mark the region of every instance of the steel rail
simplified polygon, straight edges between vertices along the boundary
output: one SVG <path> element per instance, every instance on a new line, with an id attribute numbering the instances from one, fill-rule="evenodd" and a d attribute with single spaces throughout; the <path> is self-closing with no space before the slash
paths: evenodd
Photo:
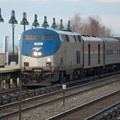
<path id="1" fill-rule="evenodd" d="M 104 96 L 98 98 L 89 102 L 85 103 L 81 105 L 68 110 L 54 116 L 47 119 L 45 120 L 58 120 L 64 118 L 64 117 L 69 115 L 75 112 L 76 112 L 84 107 L 85 107 L 92 104 L 93 103 L 100 101 L 109 97 L 120 92 L 120 90 L 118 90 L 116 91 L 111 93 Z"/>
<path id="2" fill-rule="evenodd" d="M 66 98 L 69 97 L 75 96 L 79 94 L 84 94 L 82 93 L 88 92 L 97 88 L 99 88 L 107 85 L 112 84 L 116 82 L 119 82 L 120 80 L 115 80 L 117 81 L 113 81 L 109 83 L 107 83 L 100 85 L 95 86 L 95 87 L 80 91 L 81 92 L 74 93 L 70 95 L 65 96 Z M 21 102 L 23 103 L 24 102 L 31 101 L 32 100 L 41 98 L 46 97 L 52 95 L 58 94 L 59 93 L 63 93 L 63 90 L 58 90 L 60 91 L 57 91 L 45 94 L 46 95 L 40 95 L 28 98 L 22 100 Z M 4 109 L 3 108 L 15 105 L 19 104 L 19 101 L 17 101 L 15 102 L 3 105 L 0 106 L 0 109 Z M 66 92 L 70 90 L 75 88 L 73 87 L 66 89 L 65 93 Z M 59 98 L 58 97 L 58 99 L 59 99 Z"/>
<path id="3" fill-rule="evenodd" d="M 87 85 L 89 85 L 95 83 L 104 81 L 108 79 L 110 79 L 115 77 L 119 77 L 119 75 L 113 75 L 115 76 L 110 76 L 106 78 L 99 79 L 95 81 L 90 82 L 81 84 L 76 85 L 78 86 L 74 86 L 67 88 L 66 92 L 67 91 L 71 90 L 69 89 L 74 89 L 78 88 L 82 86 L 83 87 Z M 46 87 L 44 92 L 46 93 L 49 92 L 46 90 L 49 88 Z M 9 93 L 9 98 L 10 96 L 9 100 L 10 102 L 13 97 L 12 95 L 11 98 Z M 14 95 L 16 96 L 16 100 L 17 102 L 17 98 L 19 97 L 19 94 Z M 28 93 L 27 92 L 29 91 L 27 90 L 26 89 L 26 93 L 25 92 L 24 90 L 24 94 L 26 94 L 30 94 Z M 29 98 L 35 96 L 35 94 L 33 95 L 26 98 Z M 62 90 L 62 84 L 60 85 L 61 87 Z M 33 89 L 32 92 L 34 92 L 35 93 Z M 43 93 L 38 94 L 41 95 Z M 57 85 L 56 88 L 58 87 Z M 24 99 L 26 99 L 25 97 Z M 51 85 L 51 87 L 52 87 L 52 86 Z M 54 89 L 53 88 L 53 90 L 54 90 Z M 7 100 L 7 99 L 6 98 L 6 100 Z M 4 100 L 3 101 L 4 103 Z M 47 92 L 46 92 L 46 91 L 47 91 Z"/>
<path id="4" fill-rule="evenodd" d="M 22 109 L 22 111 L 24 111 L 35 108 L 35 107 L 42 106 L 52 103 L 54 103 L 58 101 L 63 100 L 63 96 L 61 97 L 60 97 L 56 99 L 43 103 L 41 103 L 36 105 L 30 106 L 32 107 Z M 40 97 L 44 97 L 50 95 L 54 95 L 52 94 L 58 93 L 58 91 L 56 92 L 49 93 L 45 95 L 41 95 L 31 98 L 25 99 L 27 100 L 22 100 L 22 102 L 24 102 L 35 99 Z M 81 91 L 80 92 L 65 96 L 67 98 L 80 94 L 94 89 L 98 88 L 98 86 L 90 89 L 89 89 Z M 13 112 L 11 112 L 4 115 L 0 116 L 0 120 L 1 119 L 8 116 L 18 113 L 19 113 L 19 110 Z M 12 105 L 16 105 L 20 102 L 19 101 L 12 103 L 8 104 L 8 105 L 9 106 L 5 105 L 3 107 L 7 107 Z M 103 86 L 105 85 L 101 85 L 99 87 Z M 0 106 L 1 109 L 2 107 L 3 106 Z M 62 92 L 61 90 L 60 92 Z"/>
<path id="5" fill-rule="evenodd" d="M 115 76 L 110 76 L 106 78 L 107 77 L 103 78 L 98 78 L 98 80 L 93 81 L 86 83 L 85 83 L 75 86 L 70 87 L 65 90 L 69 90 L 68 91 L 71 89 L 75 89 L 81 87 L 85 87 L 83 86 L 89 85 L 95 83 L 101 82 L 106 80 L 111 79 L 115 77 L 120 77 L 120 75 L 113 75 Z M 120 79 L 115 80 L 118 81 L 120 80 Z"/>
<path id="6" fill-rule="evenodd" d="M 106 112 L 116 107 L 119 105 L 120 105 L 120 102 L 118 102 L 114 104 L 96 113 L 85 119 L 83 120 L 90 120 L 94 119 L 94 118 L 99 116 L 100 115 L 101 115 Z M 109 113 L 110 112 L 108 112 L 108 113 Z"/>

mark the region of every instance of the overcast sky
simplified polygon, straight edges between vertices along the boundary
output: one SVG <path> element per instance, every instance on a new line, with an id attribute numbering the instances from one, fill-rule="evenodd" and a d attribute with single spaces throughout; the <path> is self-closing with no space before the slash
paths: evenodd
<path id="1" fill-rule="evenodd" d="M 40 23 L 40 27 L 42 25 L 44 16 L 47 16 L 48 22 L 51 27 L 53 17 L 57 18 L 56 19 L 56 22 L 59 23 L 60 19 L 63 19 L 63 22 L 66 24 L 68 20 L 72 18 L 76 13 L 79 13 L 82 18 L 85 18 L 89 16 L 96 16 L 96 15 L 100 17 L 103 24 L 109 27 L 110 26 L 113 31 L 116 35 L 120 36 L 120 0 L 0 0 L 0 6 L 2 14 L 2 16 L 4 19 L 4 23 L 0 23 L 0 51 L 1 53 L 2 42 L 3 36 L 9 36 L 9 43 L 12 44 L 11 41 L 12 33 L 11 26 L 8 22 L 11 16 L 11 11 L 14 10 L 15 10 L 15 15 L 18 22 L 19 23 L 15 25 L 15 44 L 18 44 L 18 40 L 17 39 L 19 34 L 22 33 L 23 29 L 23 26 L 21 25 L 20 24 L 21 21 L 23 16 L 23 12 L 26 12 L 27 14 L 27 18 L 30 24 L 26 29 L 30 29 L 31 27 L 31 25 L 34 19 L 34 15 L 37 14 L 39 23 Z"/>

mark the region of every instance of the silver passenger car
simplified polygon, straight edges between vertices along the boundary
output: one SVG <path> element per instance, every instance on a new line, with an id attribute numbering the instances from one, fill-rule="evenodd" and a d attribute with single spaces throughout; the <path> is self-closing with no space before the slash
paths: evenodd
<path id="1" fill-rule="evenodd" d="M 82 36 L 83 41 L 84 53 L 84 66 L 85 70 L 87 68 L 91 68 L 103 66 L 103 41 L 102 39 L 98 37 L 86 36 Z"/>
<path id="2" fill-rule="evenodd" d="M 110 65 L 115 65 L 119 63 L 120 63 L 120 41 L 119 40 L 115 38 L 105 37 L 101 37 L 104 42 L 104 62 L 105 66 Z"/>

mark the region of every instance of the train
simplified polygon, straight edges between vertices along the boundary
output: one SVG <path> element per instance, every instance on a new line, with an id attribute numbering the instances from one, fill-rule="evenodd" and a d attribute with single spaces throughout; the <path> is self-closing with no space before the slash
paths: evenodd
<path id="1" fill-rule="evenodd" d="M 0 53 L 0 68 L 6 67 L 5 66 L 5 53 Z"/>
<path id="2" fill-rule="evenodd" d="M 22 33 L 19 39 L 20 47 L 20 53 L 19 57 L 20 61 L 20 66 L 22 75 L 23 85 L 26 86 L 47 86 L 56 83 L 60 82 L 62 83 L 68 81 L 70 81 L 93 75 L 98 75 L 106 72 L 110 72 L 116 70 L 120 70 L 120 42 L 117 38 L 111 37 L 104 37 L 94 36 L 82 35 L 78 33 L 71 31 L 61 30 L 57 30 L 49 28 L 35 28 L 33 29 L 27 30 Z"/>

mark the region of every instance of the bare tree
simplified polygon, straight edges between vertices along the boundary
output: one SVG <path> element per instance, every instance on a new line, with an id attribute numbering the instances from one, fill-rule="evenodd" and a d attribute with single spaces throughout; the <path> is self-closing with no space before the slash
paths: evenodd
<path id="1" fill-rule="evenodd" d="M 99 30 L 99 36 L 114 36 L 110 27 L 106 27 L 105 25 L 102 25 Z"/>
<path id="2" fill-rule="evenodd" d="M 100 20 L 98 16 L 94 17 L 95 16 L 91 17 L 88 17 L 88 18 L 87 22 L 88 20 L 87 25 L 88 26 L 86 30 L 87 32 L 88 30 L 88 34 L 94 36 L 98 36 L 99 35 L 100 21 Z"/>
<path id="3" fill-rule="evenodd" d="M 76 15 L 71 19 L 71 24 L 74 32 L 76 32 L 81 33 L 82 31 L 82 29 L 81 29 L 83 26 L 83 20 L 80 16 L 80 14 L 76 13 L 78 14 L 74 14 Z"/>
<path id="4" fill-rule="evenodd" d="M 101 23 L 101 20 L 99 16 L 90 16 L 84 20 L 84 19 L 81 18 L 79 14 L 76 14 L 71 20 L 72 25 L 73 29 L 73 31 L 77 32 L 81 34 L 89 35 L 94 36 L 113 36 L 112 31 L 110 27 L 107 27 Z"/>

